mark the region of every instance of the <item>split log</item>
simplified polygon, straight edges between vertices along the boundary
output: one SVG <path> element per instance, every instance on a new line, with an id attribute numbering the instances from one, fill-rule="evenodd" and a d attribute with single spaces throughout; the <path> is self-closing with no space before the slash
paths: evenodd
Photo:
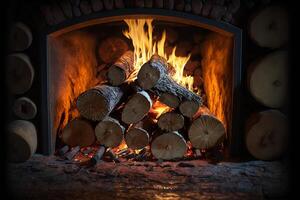
<path id="1" fill-rule="evenodd" d="M 105 146 L 100 145 L 99 149 L 97 151 L 93 157 L 92 157 L 90 161 L 91 165 L 94 165 L 98 163 L 102 158 L 106 150 Z"/>
<path id="2" fill-rule="evenodd" d="M 64 146 L 57 151 L 57 154 L 60 156 L 64 156 L 69 150 L 70 149 L 68 145 L 66 145 Z"/>
<path id="3" fill-rule="evenodd" d="M 288 131 L 288 121 L 286 117 L 280 112 L 276 110 L 266 110 L 268 111 L 263 111 L 252 115 L 247 121 L 246 126 L 246 145 L 248 150 L 251 155 L 258 159 L 265 160 L 272 160 L 277 159 L 284 155 L 287 152 L 289 136 Z"/>
<path id="4" fill-rule="evenodd" d="M 119 121 L 115 119 L 110 117 L 106 117 L 105 119 L 98 123 L 95 129 L 95 132 L 97 139 L 98 142 L 106 147 L 112 147 L 110 148 L 117 147 L 122 141 L 125 129 L 119 122 Z"/>
<path id="5" fill-rule="evenodd" d="M 22 94 L 26 92 L 31 88 L 34 77 L 34 70 L 31 63 L 29 58 L 27 55 L 20 53 L 16 54 L 12 54 L 8 56 L 7 61 L 6 80 L 9 91 L 13 94 Z"/>
<path id="6" fill-rule="evenodd" d="M 151 108 L 152 106 L 152 101 L 149 95 L 146 91 L 140 91 L 133 95 L 125 105 L 125 106 L 122 112 L 122 116 L 121 117 L 123 122 L 127 123 L 125 124 L 130 124 L 135 123 L 143 119 L 147 114 Z"/>
<path id="7" fill-rule="evenodd" d="M 80 150 L 80 146 L 75 146 L 77 147 L 74 147 L 68 152 L 64 155 L 65 159 L 72 160 Z"/>
<path id="8" fill-rule="evenodd" d="M 137 76 L 137 80 L 140 86 L 144 89 L 150 89 L 159 91 L 161 93 L 168 93 L 173 95 L 177 97 L 181 101 L 179 102 L 185 101 L 192 102 L 199 107 L 201 104 L 201 97 L 190 91 L 177 83 L 172 79 L 168 75 L 168 65 L 166 61 L 161 57 L 157 55 L 153 55 L 149 61 L 142 66 Z M 182 113 L 186 113 L 190 114 L 190 112 L 184 110 L 189 110 L 184 106 L 190 103 L 184 103 L 181 110 L 185 112 Z"/>
<path id="9" fill-rule="evenodd" d="M 176 96 L 172 94 L 168 93 L 162 93 L 159 97 L 159 101 L 164 104 L 172 108 L 177 108 L 179 106 L 180 102 L 179 98 Z"/>
<path id="10" fill-rule="evenodd" d="M 9 162 L 24 162 L 30 158 L 35 152 L 37 147 L 37 135 L 35 126 L 31 122 L 23 120 L 15 120 L 9 124 L 7 128 L 8 146 L 8 154 L 7 154 Z"/>
<path id="11" fill-rule="evenodd" d="M 158 120 L 158 126 L 163 130 L 168 132 L 173 131 L 177 131 L 182 128 L 183 128 L 184 124 L 184 117 L 180 114 L 173 112 L 168 112 L 161 115 Z"/>
<path id="12" fill-rule="evenodd" d="M 151 134 L 156 126 L 152 119 L 151 119 L 147 117 L 146 118 L 139 122 L 131 126 L 125 136 L 125 141 L 128 147 L 132 149 L 141 149 L 145 147 L 149 144 Z"/>
<path id="13" fill-rule="evenodd" d="M 266 106 L 274 108 L 278 108 L 283 106 L 286 101 L 287 97 L 288 89 L 288 71 L 289 67 L 288 60 L 288 51 L 276 51 L 266 56 L 262 59 L 256 62 L 249 66 L 247 77 L 248 79 L 248 87 L 253 97 L 259 102 Z"/>
<path id="14" fill-rule="evenodd" d="M 33 39 L 31 30 L 30 30 L 28 26 L 21 22 L 17 22 L 19 23 L 16 23 L 12 26 L 9 37 L 10 37 L 9 46 L 10 50 L 15 51 L 23 51 L 27 49 L 32 43 L 32 39 Z"/>
<path id="15" fill-rule="evenodd" d="M 109 37 L 105 39 L 99 44 L 98 51 L 98 55 L 101 60 L 105 63 L 113 63 L 125 53 L 129 48 L 127 43 L 122 39 L 118 37 Z"/>
<path id="16" fill-rule="evenodd" d="M 88 146 L 94 143 L 95 139 L 95 133 L 93 128 L 91 124 L 87 121 L 86 120 L 77 118 L 69 122 L 63 130 L 62 133 L 62 140 L 63 142 L 71 147 L 78 146 L 83 147 Z"/>
<path id="17" fill-rule="evenodd" d="M 194 119 L 188 131 L 188 136 L 191 142 L 193 147 L 201 149 L 209 149 L 215 146 L 221 142 L 224 138 L 226 133 L 225 128 L 222 122 L 218 119 L 206 108 L 205 107 L 201 107 L 198 111 L 196 115 L 195 114 Z"/>
<path id="18" fill-rule="evenodd" d="M 107 76 L 108 80 L 111 85 L 116 86 L 120 85 L 126 81 L 134 70 L 134 55 L 132 51 L 126 51 L 113 65 L 109 68 Z"/>
<path id="19" fill-rule="evenodd" d="M 185 139 L 177 132 L 171 132 L 167 133 L 164 133 L 156 137 L 153 141 L 151 145 L 151 151 L 154 157 L 158 159 L 169 160 L 177 158 L 182 158 L 185 154 L 187 150 L 187 145 Z"/>
<path id="20" fill-rule="evenodd" d="M 99 121 L 103 119 L 110 114 L 110 113 L 115 107 L 118 103 L 123 95 L 123 93 L 121 89 L 117 87 L 115 87 L 104 85 L 98 85 L 93 88 L 88 90 L 80 95 L 77 100 L 77 107 L 81 115 L 86 118 L 95 121 Z"/>
<path id="21" fill-rule="evenodd" d="M 27 120 L 32 119 L 36 116 L 37 110 L 37 108 L 34 102 L 32 102 L 29 98 L 25 97 L 20 97 L 15 101 L 12 109 L 15 115 L 20 118 L 22 119 L 26 119 Z"/>
<path id="22" fill-rule="evenodd" d="M 258 45 L 262 47 L 277 48 L 287 44 L 289 37 L 289 15 L 287 10 L 281 5 L 274 5 L 266 8 L 257 13 L 252 19 L 249 24 L 249 28 L 250 36 Z"/>

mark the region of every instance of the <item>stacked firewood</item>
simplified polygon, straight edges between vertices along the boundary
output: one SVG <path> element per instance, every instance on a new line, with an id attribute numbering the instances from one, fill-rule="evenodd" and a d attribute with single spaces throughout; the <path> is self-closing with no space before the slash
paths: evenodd
<path id="1" fill-rule="evenodd" d="M 70 121 L 62 131 L 61 138 L 64 143 L 70 147 L 73 147 L 69 154 L 73 157 L 72 151 L 79 151 L 81 147 L 85 147 L 97 143 L 100 147 L 95 153 L 91 161 L 95 163 L 102 158 L 105 152 L 111 154 L 115 153 L 111 149 L 116 148 L 125 140 L 128 149 L 140 151 L 140 157 L 147 153 L 146 148 L 150 146 L 151 153 L 156 159 L 169 160 L 183 158 L 186 153 L 188 148 L 187 141 L 190 141 L 193 147 L 199 149 L 208 149 L 213 147 L 220 143 L 225 135 L 225 129 L 221 121 L 216 118 L 208 109 L 202 106 L 202 100 L 200 96 L 182 86 L 173 80 L 171 76 L 172 68 L 165 59 L 157 55 L 153 55 L 149 61 L 142 65 L 136 76 L 136 80 L 132 80 L 131 76 L 134 71 L 134 53 L 124 47 L 122 55 L 117 51 L 113 55 L 120 54 L 119 58 L 109 66 L 107 73 L 107 82 L 95 86 L 80 94 L 76 100 L 77 108 L 80 114 L 80 117 Z M 158 101 L 168 108 L 159 116 L 152 114 L 153 106 Z M 112 54 L 108 55 L 104 52 L 100 55 L 107 55 L 104 59 L 113 60 Z M 124 150 L 120 155 L 127 153 Z M 67 152 L 70 149 L 64 147 Z"/>

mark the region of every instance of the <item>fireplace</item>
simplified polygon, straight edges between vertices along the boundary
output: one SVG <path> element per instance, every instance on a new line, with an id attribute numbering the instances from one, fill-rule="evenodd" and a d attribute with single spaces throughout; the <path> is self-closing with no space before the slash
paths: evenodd
<path id="1" fill-rule="evenodd" d="M 8 126 L 8 178 L 12 196 L 16 196 L 15 190 L 21 191 L 17 194 L 21 199 L 66 197 L 72 199 L 84 194 L 84 198 L 117 199 L 141 198 L 148 199 L 180 199 L 201 198 L 232 199 L 285 198 L 288 191 L 288 168 L 285 160 L 288 145 L 287 106 L 287 61 L 288 21 L 285 6 L 279 6 L 268 1 L 210 0 L 204 1 L 198 0 L 62 0 L 43 3 L 31 1 L 17 5 L 9 39 L 10 45 L 6 72 L 8 89 L 10 122 Z"/>
<path id="2" fill-rule="evenodd" d="M 42 90 L 43 94 L 42 105 L 44 113 L 43 117 L 42 154 L 53 154 L 55 150 L 62 148 L 63 143 L 61 138 L 62 132 L 68 123 L 80 115 L 76 106 L 76 101 L 80 94 L 97 85 L 109 84 L 106 74 L 110 66 L 127 50 L 134 52 L 137 68 L 135 73 L 137 74 L 142 66 L 154 54 L 162 56 L 174 65 L 176 75 L 172 77 L 187 88 L 202 98 L 203 106 L 223 124 L 226 132 L 225 138 L 222 143 L 222 148 L 230 151 L 232 156 L 240 151 L 241 139 L 239 132 L 240 121 L 240 100 L 239 91 L 241 87 L 241 30 L 231 25 L 201 17 L 169 11 L 161 12 L 157 10 L 137 9 L 114 12 L 100 13 L 89 18 L 55 27 L 44 34 L 44 44 L 41 49 L 44 55 L 43 77 L 45 81 Z M 156 121 L 160 114 L 171 108 L 160 104 L 159 95 L 154 94 L 153 105 L 148 115 L 152 115 L 152 120 Z M 120 151 L 128 145 L 122 141 L 115 151 Z M 105 43 L 113 43 L 119 49 L 114 52 L 108 52 L 113 48 Z M 129 25 L 132 31 L 139 30 L 140 38 L 129 32 Z M 191 154 L 192 145 L 188 141 L 186 154 Z M 186 138 L 188 130 L 182 129 L 183 134 Z M 124 93 L 125 98 L 123 104 L 128 100 L 128 95 Z M 192 116 L 184 118 L 185 121 L 192 120 Z M 142 49 L 144 45 L 152 46 L 147 49 Z M 137 75 L 133 75 L 132 82 L 136 79 Z M 145 52 L 149 55 L 138 56 Z M 149 41 L 139 41 L 141 38 Z M 99 57 L 99 53 L 106 54 Z M 140 52 L 136 51 L 139 47 Z M 118 55 L 113 58 L 114 54 Z"/>

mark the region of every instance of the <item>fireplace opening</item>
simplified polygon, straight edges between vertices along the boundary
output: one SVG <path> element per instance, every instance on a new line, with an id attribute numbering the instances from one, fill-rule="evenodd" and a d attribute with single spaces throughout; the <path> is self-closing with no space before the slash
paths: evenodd
<path id="1" fill-rule="evenodd" d="M 121 19 L 70 30 L 58 31 L 48 37 L 47 52 L 48 88 L 49 86 L 48 101 L 49 121 L 51 144 L 50 150 L 76 161 L 84 163 L 98 157 L 111 161 L 142 160 L 174 160 L 206 158 L 210 155 L 223 157 L 233 138 L 232 130 L 233 120 L 234 76 L 235 72 L 234 61 L 234 39 L 232 34 L 189 24 L 162 19 L 142 18 L 121 18 Z M 162 66 L 165 72 L 153 70 L 157 65 Z M 162 76 L 168 77 L 167 81 L 153 84 L 162 80 Z"/>

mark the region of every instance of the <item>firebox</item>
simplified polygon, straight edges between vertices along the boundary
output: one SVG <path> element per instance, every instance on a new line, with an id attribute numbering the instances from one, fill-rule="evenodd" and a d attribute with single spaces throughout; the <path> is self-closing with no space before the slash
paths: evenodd
<path id="1" fill-rule="evenodd" d="M 43 55 L 42 77 L 44 81 L 42 91 L 42 153 L 47 155 L 52 154 L 69 142 L 76 146 L 78 141 L 71 140 L 69 134 L 71 129 L 78 126 L 78 140 L 91 148 L 95 146 L 93 141 L 100 138 L 110 144 L 112 150 L 120 152 L 129 146 L 126 142 L 128 131 L 139 122 L 149 118 L 152 124 L 152 129 L 157 126 L 166 132 L 178 132 L 185 142 L 186 149 L 182 150 L 178 147 L 175 151 L 185 151 L 184 155 L 189 154 L 193 146 L 210 147 L 218 141 L 189 141 L 189 130 L 186 124 L 191 124 L 201 112 L 205 112 L 221 123 L 224 129 L 224 136 L 216 139 L 221 140 L 222 147 L 229 151 L 232 156 L 238 154 L 242 143 L 242 137 L 240 133 L 240 105 L 242 37 L 242 30 L 230 24 L 202 17 L 174 11 L 163 11 L 152 9 L 128 9 L 116 11 L 110 11 L 83 16 L 78 20 L 74 20 L 54 26 L 42 35 L 43 44 L 40 49 Z M 151 85 L 156 75 L 152 69 L 146 70 L 147 66 L 157 67 L 157 65 L 165 66 L 167 75 L 173 82 L 165 84 L 174 84 L 175 93 L 171 91 L 173 87 L 147 86 L 148 82 Z M 115 139 L 107 138 L 102 132 L 114 124 L 108 124 L 96 125 L 105 117 L 117 119 L 121 129 L 110 128 L 114 131 Z M 190 93 L 187 99 L 194 96 L 198 99 L 196 107 L 192 104 L 184 103 L 185 95 L 181 94 L 180 90 Z M 96 126 L 96 138 L 87 135 L 91 127 L 72 122 L 77 121 L 88 122 L 92 127 Z M 148 143 L 159 135 L 158 131 L 150 130 L 156 134 L 148 134 L 146 138 L 139 137 L 139 141 L 144 140 Z M 120 65 L 131 65 L 131 71 L 120 71 Z M 138 152 L 147 145 L 130 144 Z M 138 106 L 149 97 L 151 102 L 146 106 Z M 122 96 L 118 95 L 113 87 L 122 90 Z M 104 88 L 111 98 L 103 98 Z M 181 145 L 177 137 L 173 142 L 177 145 Z M 119 131 L 124 132 L 122 137 L 116 136 Z M 175 115 L 169 115 L 165 113 L 181 114 L 179 118 Z M 102 104 L 108 104 L 109 109 L 104 109 Z M 139 111 L 144 109 L 148 110 L 140 115 Z M 158 152 L 164 159 L 164 152 Z M 105 102 L 108 100 L 117 102 L 115 103 Z M 103 97 L 97 98 L 98 93 Z M 97 111 L 96 115 L 90 114 Z M 164 145 L 157 141 L 158 145 Z M 167 144 L 166 149 L 171 148 Z M 126 109 L 129 113 L 124 114 Z"/>

